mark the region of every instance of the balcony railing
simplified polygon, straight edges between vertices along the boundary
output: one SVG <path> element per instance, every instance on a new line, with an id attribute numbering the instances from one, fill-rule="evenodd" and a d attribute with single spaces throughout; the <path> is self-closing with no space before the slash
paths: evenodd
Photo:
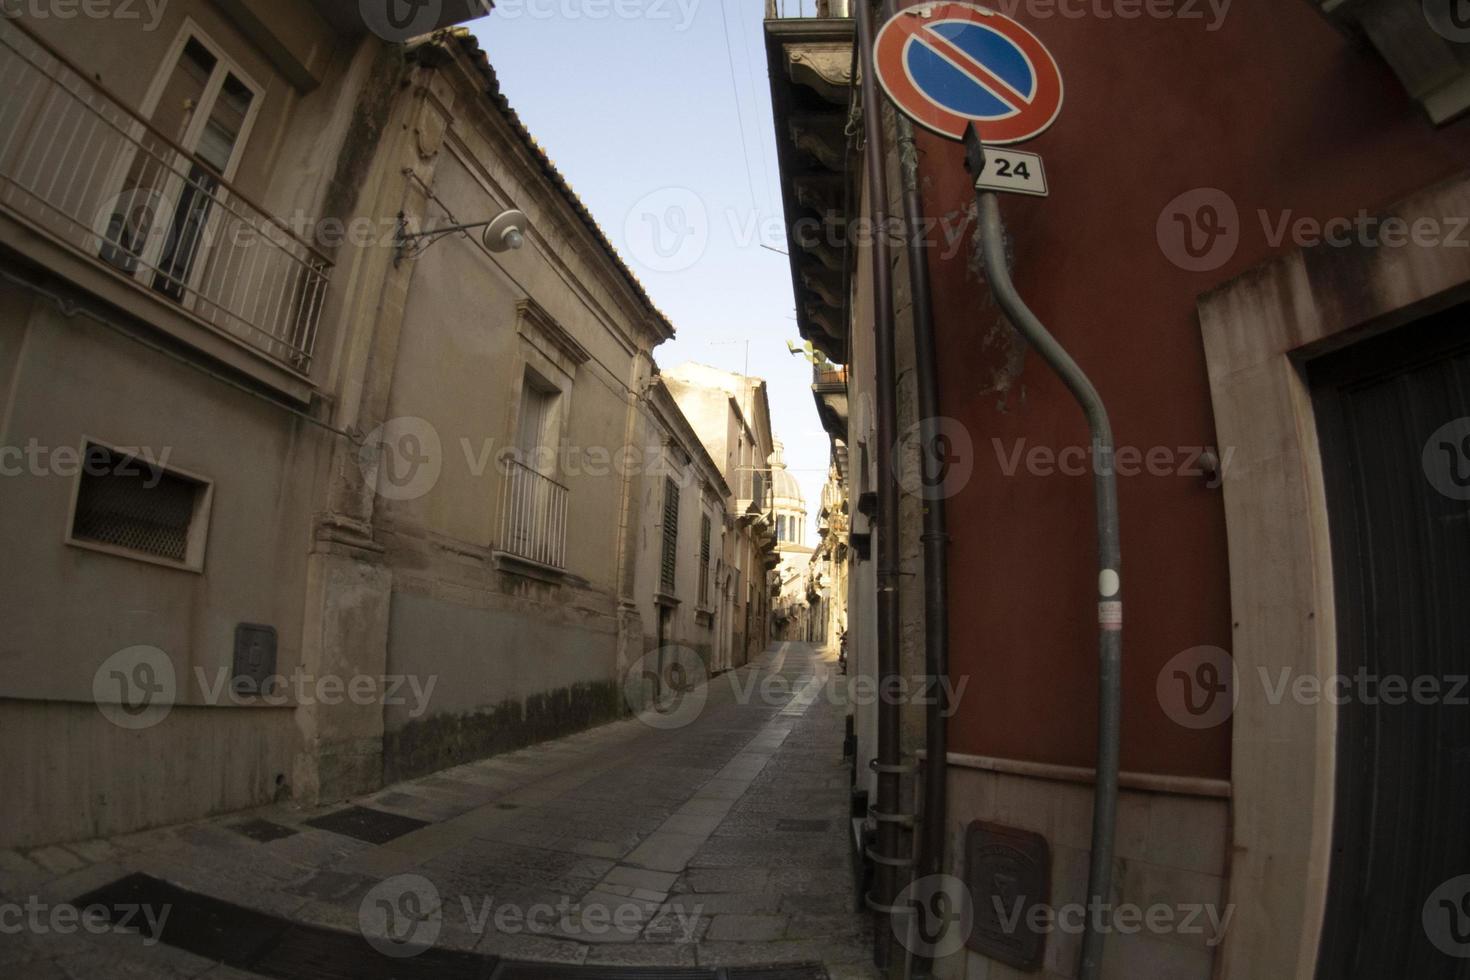
<path id="1" fill-rule="evenodd" d="M 154 129 L 147 120 L 120 103 L 63 56 L 8 18 L 0 18 L 0 189 L 0 204 L 87 258 L 108 267 L 187 312 L 190 316 L 301 373 L 309 370 L 331 263 L 274 217 L 249 202 L 206 163 Z"/>
<path id="2" fill-rule="evenodd" d="M 820 386 L 847 386 L 847 370 L 845 366 L 838 366 L 830 364 L 814 365 L 814 384 Z"/>
<path id="3" fill-rule="evenodd" d="M 850 18 L 852 0 L 766 0 L 766 19 L 837 18 Z"/>
<path id="4" fill-rule="evenodd" d="M 568 488 L 513 458 L 504 460 L 505 482 L 502 504 L 500 551 L 546 566 L 559 569 L 565 568 Z"/>

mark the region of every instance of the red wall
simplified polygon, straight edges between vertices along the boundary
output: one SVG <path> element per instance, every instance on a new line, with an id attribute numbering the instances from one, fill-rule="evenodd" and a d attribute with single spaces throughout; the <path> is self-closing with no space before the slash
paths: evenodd
<path id="1" fill-rule="evenodd" d="M 1327 218 L 1375 211 L 1466 166 L 1470 158 L 1470 123 L 1433 128 L 1373 51 L 1355 48 L 1306 0 L 1235 0 L 1219 31 L 1181 20 L 1028 19 L 1022 2 L 1016 15 L 1051 48 L 1066 78 L 1066 98 L 1059 119 L 1045 135 L 1019 148 L 1043 154 L 1052 190 L 1049 200 L 1004 195 L 1001 206 L 1014 247 L 1014 275 L 1021 293 L 1092 377 L 1109 405 L 1120 447 L 1197 447 L 1216 443 L 1195 298 L 1273 255 L 1255 209 Z M 1061 448 L 1088 444 L 1086 425 L 1073 400 L 1034 354 L 1027 352 L 1022 372 L 1008 395 L 985 390 L 1005 367 L 1006 343 L 987 338 L 998 318 L 970 242 L 951 259 L 932 249 L 943 413 L 964 423 L 975 445 L 975 476 L 950 503 L 952 672 L 970 679 L 951 729 L 954 751 L 1081 766 L 1094 764 L 1096 713 L 1095 541 L 1090 476 L 1005 476 L 991 440 Z M 1123 767 L 1134 771 L 1229 778 L 1230 725 L 1196 733 L 1170 722 L 1154 693 L 1157 674 L 1170 657 L 1199 644 L 1231 648 L 1232 625 L 1222 492 L 1195 476 L 1120 476 L 1123 546 L 1125 693 Z M 1189 273 L 1170 263 L 1157 243 L 1156 224 L 1167 202 L 1197 186 L 1224 189 L 1239 205 L 1242 224 L 1239 252 L 1216 272 Z M 948 215 L 974 200 L 959 145 L 923 132 L 919 137 L 928 215 Z"/>

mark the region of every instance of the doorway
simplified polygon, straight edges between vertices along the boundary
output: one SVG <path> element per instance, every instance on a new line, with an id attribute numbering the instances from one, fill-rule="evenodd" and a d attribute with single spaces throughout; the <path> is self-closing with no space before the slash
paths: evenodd
<path id="1" fill-rule="evenodd" d="M 1322 692 L 1338 706 L 1335 813 L 1327 906 L 1317 972 L 1318 980 L 1379 980 L 1384 977 L 1448 980 L 1470 979 L 1470 871 L 1470 638 L 1470 307 L 1461 306 L 1313 361 L 1307 366 L 1320 439 L 1333 556 L 1339 660 L 1335 677 L 1323 679 Z"/>

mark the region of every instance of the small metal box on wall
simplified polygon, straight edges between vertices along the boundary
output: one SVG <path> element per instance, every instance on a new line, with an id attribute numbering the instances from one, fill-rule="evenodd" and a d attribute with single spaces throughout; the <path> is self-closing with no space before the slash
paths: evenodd
<path id="1" fill-rule="evenodd" d="M 964 877 L 973 903 L 974 923 L 967 944 L 970 950 L 1027 972 L 1041 969 L 1046 943 L 1045 917 L 1032 914 L 1037 905 L 1046 908 L 1050 899 L 1051 856 L 1048 841 L 1037 833 L 974 820 L 966 830 Z"/>
<path id="2" fill-rule="evenodd" d="M 241 623 L 236 625 L 232 670 L 232 688 L 236 693 L 252 695 L 268 695 L 274 693 L 270 688 L 276 672 L 278 638 L 275 626 Z"/>

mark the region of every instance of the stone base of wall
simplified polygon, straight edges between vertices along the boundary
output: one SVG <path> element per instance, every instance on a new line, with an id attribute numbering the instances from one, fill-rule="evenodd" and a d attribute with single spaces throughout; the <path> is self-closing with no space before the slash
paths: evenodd
<path id="1" fill-rule="evenodd" d="M 586 683 L 531 696 L 525 701 L 506 701 L 491 709 L 464 714 L 440 714 L 407 723 L 402 729 L 386 733 L 383 745 L 383 779 L 386 784 L 408 779 L 573 733 L 620 718 L 625 712 L 620 684 Z"/>
<path id="2" fill-rule="evenodd" d="M 1213 933 L 1209 909 L 1220 919 L 1229 914 L 1226 883 L 1229 831 L 1229 801 L 1222 798 L 1123 789 L 1120 797 L 1113 906 L 1171 908 L 1173 925 L 1163 928 L 1140 927 L 1126 934 L 1120 929 L 1107 935 L 1103 975 L 1108 980 L 1136 980 L 1143 977 L 1176 980 L 1210 980 L 1221 938 Z M 1086 906 L 1093 788 L 1088 784 L 950 765 L 950 821 L 947 845 L 947 871 L 965 880 L 964 853 L 967 826 L 975 819 L 1040 833 L 1051 848 L 1051 906 Z M 1027 973 L 967 949 L 940 960 L 935 969 L 944 980 L 1060 980 L 1076 976 L 1082 936 L 1074 929 L 1055 928 L 1048 934 L 1042 971 Z"/>
<path id="3" fill-rule="evenodd" d="M 142 730 L 124 731 L 107 720 L 93 703 L 0 699 L 0 773 L 5 773 L 5 791 L 0 794 L 0 848 L 27 847 L 122 834 L 270 803 L 291 789 L 292 765 L 301 741 L 291 708 L 174 706 L 160 722 Z"/>

